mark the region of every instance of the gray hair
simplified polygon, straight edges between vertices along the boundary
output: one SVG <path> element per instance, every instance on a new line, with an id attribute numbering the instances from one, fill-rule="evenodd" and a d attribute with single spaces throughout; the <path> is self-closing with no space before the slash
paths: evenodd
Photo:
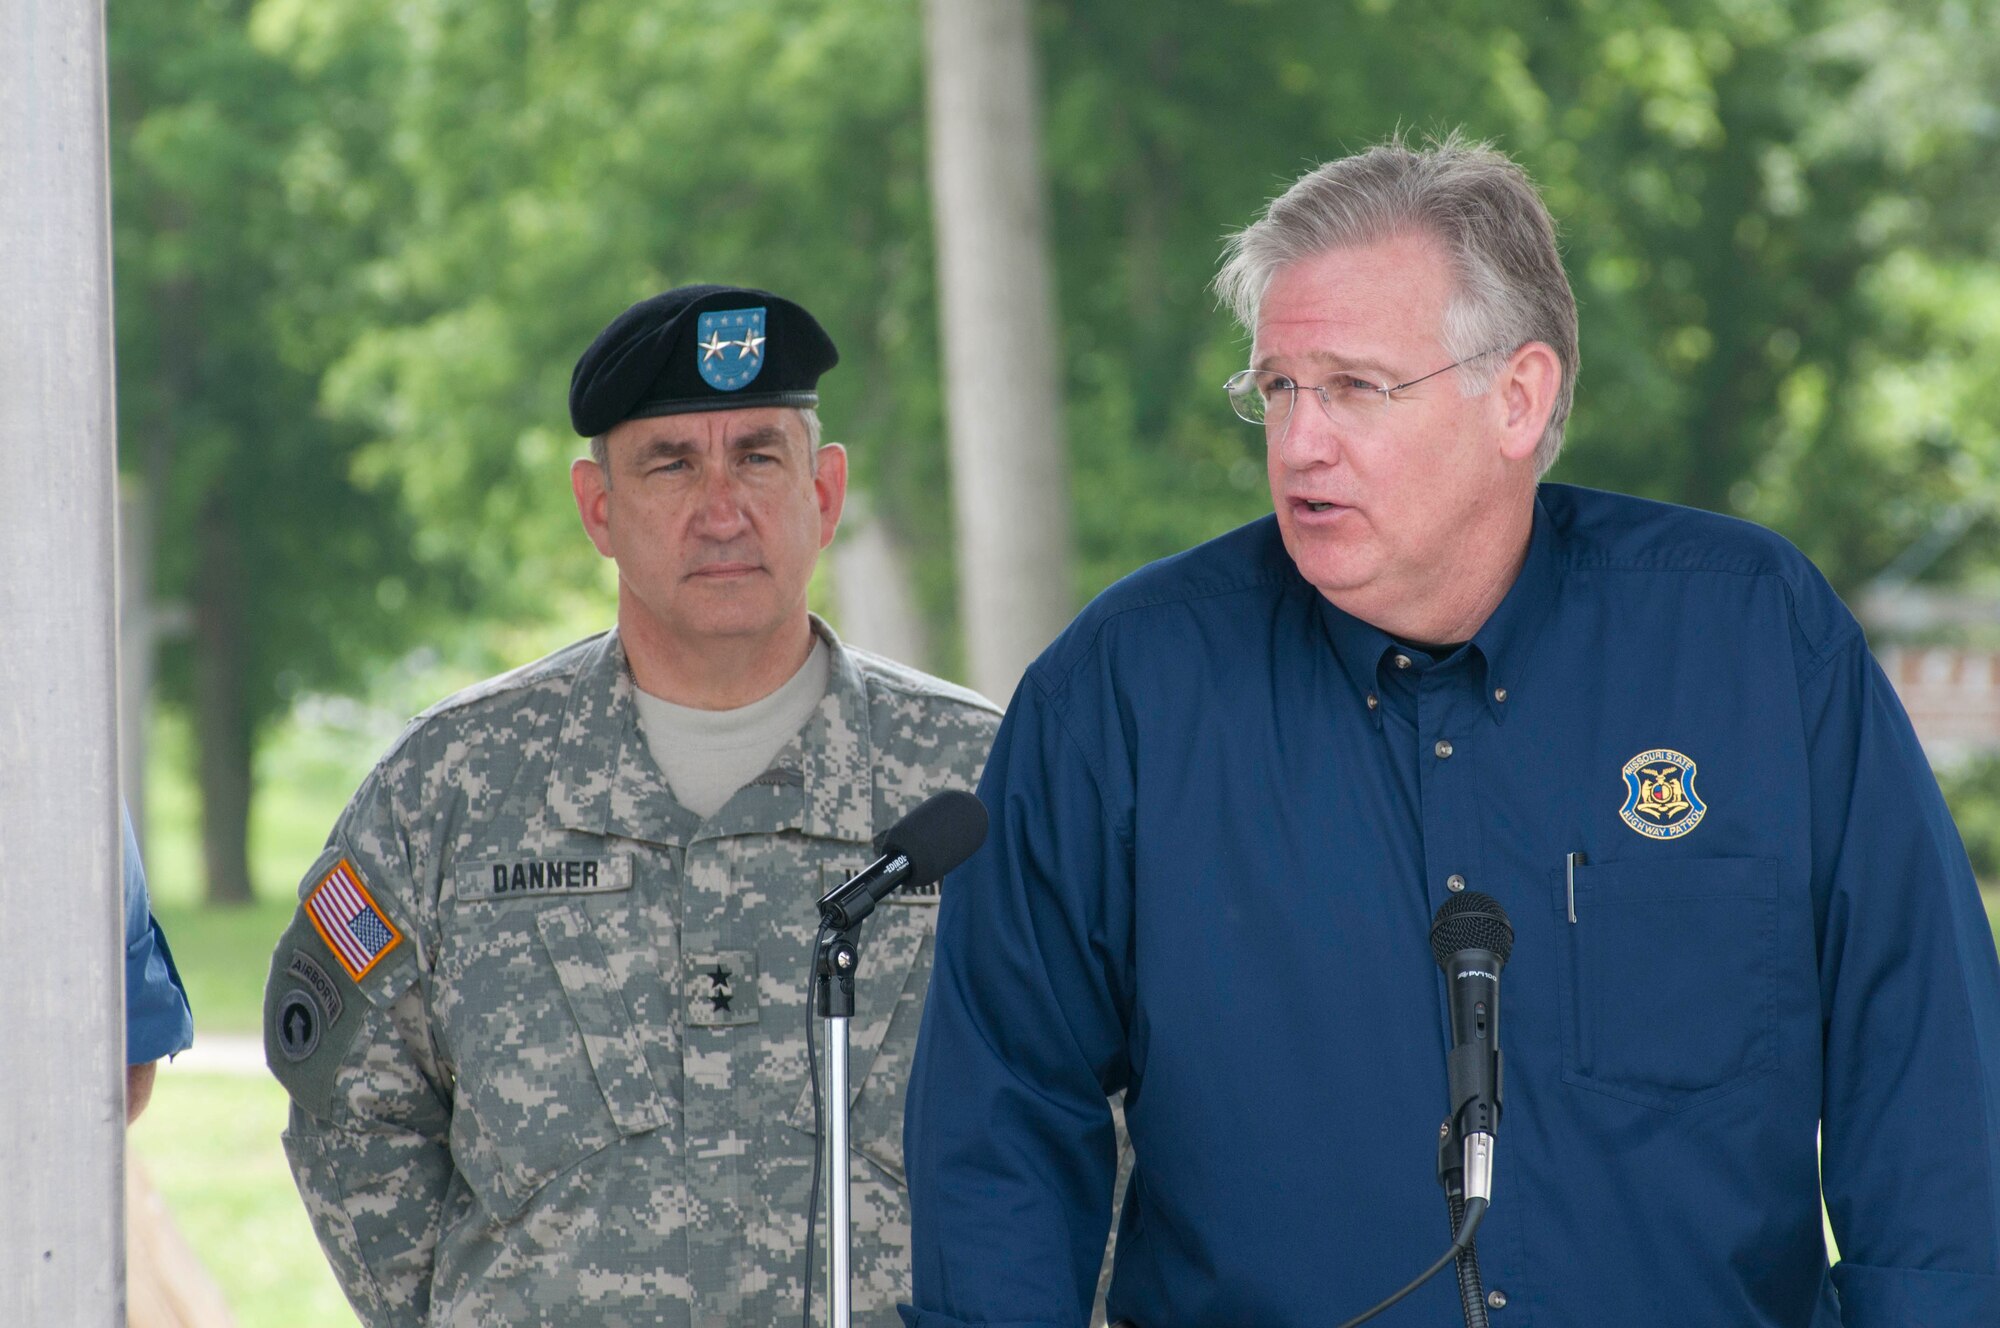
<path id="1" fill-rule="evenodd" d="M 818 451 L 822 437 L 822 424 L 815 407 L 800 407 L 795 410 L 806 431 L 809 457 Z M 590 456 L 603 473 L 605 488 L 611 487 L 611 473 L 608 461 L 608 432 L 591 437 L 589 441 Z"/>
<path id="2" fill-rule="evenodd" d="M 1534 340 L 1552 347 L 1562 370 L 1557 399 L 1534 456 L 1538 474 L 1546 473 L 1558 455 L 1573 401 L 1579 359 L 1575 300 L 1557 249 L 1555 225 L 1532 181 L 1520 166 L 1487 142 L 1470 140 L 1455 130 L 1415 150 L 1399 133 L 1361 153 L 1326 163 L 1295 181 L 1255 222 L 1229 237 L 1214 288 L 1244 328 L 1254 335 L 1261 301 L 1275 272 L 1288 264 L 1336 249 L 1372 244 L 1400 233 L 1424 233 L 1442 244 L 1453 263 L 1455 286 L 1440 333 L 1445 353 L 1460 361 L 1498 346 L 1509 351 Z M 1498 359 L 1466 365 L 1461 390 L 1472 396 L 1489 388 L 1500 368 Z"/>

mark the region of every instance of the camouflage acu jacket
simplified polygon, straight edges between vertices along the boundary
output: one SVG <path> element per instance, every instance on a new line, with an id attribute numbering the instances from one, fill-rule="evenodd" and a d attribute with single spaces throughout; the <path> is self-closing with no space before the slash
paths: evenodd
<path id="1" fill-rule="evenodd" d="M 771 1325 L 800 1313 L 813 1120 L 806 1065 L 806 989 L 818 894 L 872 860 L 871 838 L 939 788 L 974 786 L 1000 714 L 982 697 L 841 644 L 816 620 L 833 651 L 828 696 L 771 767 L 704 822 L 675 802 L 637 724 L 633 684 L 615 631 L 448 699 L 415 720 L 358 791 L 301 887 L 301 908 L 274 954 L 266 1001 L 266 1058 L 294 1100 L 283 1144 L 319 1240 L 366 1325 Z M 909 1218 L 901 1158 L 903 1096 L 931 963 L 935 893 L 898 896 L 865 924 L 851 1046 L 855 1322 L 890 1326 L 909 1286 Z M 815 1256 L 815 1304 L 824 1303 L 824 1260 Z"/>

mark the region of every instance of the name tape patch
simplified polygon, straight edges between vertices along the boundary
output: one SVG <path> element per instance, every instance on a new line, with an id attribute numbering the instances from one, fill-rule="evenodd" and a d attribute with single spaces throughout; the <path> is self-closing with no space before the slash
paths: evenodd
<path id="1" fill-rule="evenodd" d="M 887 896 L 884 902 L 911 905 L 938 905 L 941 898 L 941 882 L 933 881 L 920 886 L 913 883 L 907 883 Z"/>
<path id="2" fill-rule="evenodd" d="M 304 905 L 305 912 L 344 970 L 358 982 L 401 942 L 403 936 L 371 897 L 350 861 L 344 858 L 335 862 L 309 894 Z"/>
<path id="3" fill-rule="evenodd" d="M 595 858 L 551 856 L 542 858 L 511 860 L 462 866 L 457 869 L 457 895 L 462 899 L 504 899 L 528 895 L 569 895 L 627 890 L 633 882 L 630 857 Z"/>

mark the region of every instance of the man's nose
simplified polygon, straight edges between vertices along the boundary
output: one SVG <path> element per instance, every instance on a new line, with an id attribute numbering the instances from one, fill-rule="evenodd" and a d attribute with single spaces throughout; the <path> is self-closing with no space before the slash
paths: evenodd
<path id="1" fill-rule="evenodd" d="M 1278 453 L 1278 458 L 1285 467 L 1296 470 L 1338 463 L 1343 445 L 1339 428 L 1324 407 L 1317 392 L 1301 389 L 1296 393 L 1289 418 L 1270 446 Z"/>
<path id="2" fill-rule="evenodd" d="M 727 466 L 710 471 L 704 478 L 701 494 L 700 515 L 704 526 L 712 533 L 729 534 L 740 528 L 745 522 L 741 489 L 738 479 Z"/>

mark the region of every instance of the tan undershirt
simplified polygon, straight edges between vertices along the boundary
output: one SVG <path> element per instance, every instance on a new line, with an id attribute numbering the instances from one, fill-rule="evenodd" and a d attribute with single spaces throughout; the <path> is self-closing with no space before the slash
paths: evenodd
<path id="1" fill-rule="evenodd" d="M 706 710 L 681 706 L 638 690 L 639 722 L 653 756 L 678 802 L 705 820 L 719 810 L 735 792 L 765 770 L 794 734 L 801 729 L 827 692 L 831 662 L 825 642 L 815 635 L 813 647 L 801 669 L 775 691 L 747 705 L 729 710 Z"/>

